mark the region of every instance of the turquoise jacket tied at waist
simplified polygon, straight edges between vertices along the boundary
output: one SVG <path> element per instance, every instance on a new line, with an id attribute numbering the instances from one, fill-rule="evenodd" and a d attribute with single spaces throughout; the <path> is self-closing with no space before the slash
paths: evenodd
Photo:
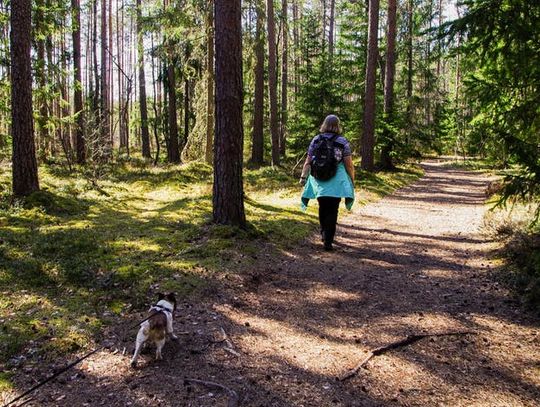
<path id="1" fill-rule="evenodd" d="M 321 181 L 316 179 L 310 175 L 307 180 L 301 197 L 301 204 L 302 210 L 306 210 L 309 200 L 321 197 L 334 197 L 345 198 L 345 204 L 347 209 L 350 210 L 354 202 L 354 186 L 347 172 L 343 163 L 339 163 L 335 176 L 329 180 L 325 181 Z"/>

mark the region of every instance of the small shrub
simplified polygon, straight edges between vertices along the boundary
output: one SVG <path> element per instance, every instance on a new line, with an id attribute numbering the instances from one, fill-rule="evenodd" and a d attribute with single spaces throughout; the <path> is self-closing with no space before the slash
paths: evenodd
<path id="1" fill-rule="evenodd" d="M 501 253 L 506 262 L 499 272 L 499 277 L 514 289 L 523 299 L 524 303 L 540 312 L 540 228 L 531 226 L 534 218 L 534 210 L 531 206 L 521 205 L 516 205 L 511 209 L 498 210 L 489 212 L 485 220 L 485 229 L 490 235 L 504 243 Z"/>

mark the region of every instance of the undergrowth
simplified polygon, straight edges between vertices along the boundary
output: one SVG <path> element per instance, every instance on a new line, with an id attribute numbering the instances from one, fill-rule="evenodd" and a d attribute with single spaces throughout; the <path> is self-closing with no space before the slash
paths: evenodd
<path id="1" fill-rule="evenodd" d="M 41 191 L 23 200 L 12 200 L 10 193 L 10 172 L 7 164 L 0 167 L 0 346 L 0 372 L 0 390 L 10 385 L 9 372 L 24 365 L 53 359 L 99 343 L 104 328 L 121 318 L 126 319 L 135 311 L 144 310 L 158 291 L 175 291 L 180 300 L 201 295 L 219 273 L 226 269 L 228 273 L 248 268 L 256 259 L 263 247 L 278 250 L 289 248 L 315 231 L 318 225 L 316 203 L 305 213 L 299 210 L 300 187 L 290 168 L 274 168 L 246 169 L 245 174 L 245 207 L 249 225 L 246 230 L 211 224 L 212 168 L 201 163 L 156 167 L 123 162 L 105 169 L 98 180 L 86 176 L 84 167 L 71 174 L 59 165 L 41 165 L 40 170 Z M 411 166 L 392 173 L 358 174 L 358 201 L 363 202 L 375 199 L 413 181 L 421 175 L 420 170 Z"/>
<path id="2" fill-rule="evenodd" d="M 502 247 L 498 254 L 504 262 L 497 272 L 497 277 L 513 289 L 527 307 L 540 314 L 540 224 L 533 224 L 535 209 L 535 205 L 527 205 L 516 202 L 513 206 L 494 210 L 488 213 L 484 222 L 489 235 L 502 242 Z"/>

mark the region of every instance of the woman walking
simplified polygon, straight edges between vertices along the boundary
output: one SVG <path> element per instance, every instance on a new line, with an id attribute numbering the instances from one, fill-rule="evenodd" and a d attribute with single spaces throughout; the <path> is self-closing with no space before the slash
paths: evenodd
<path id="1" fill-rule="evenodd" d="M 310 144 L 300 180 L 300 184 L 304 186 L 302 197 L 302 205 L 305 210 L 310 199 L 317 199 L 319 203 L 319 217 L 321 234 L 325 250 L 329 251 L 333 250 L 333 244 L 341 198 L 345 198 L 346 207 L 350 210 L 354 201 L 354 167 L 350 145 L 346 138 L 342 136 L 342 132 L 339 118 L 334 115 L 328 115 L 320 127 L 320 134 L 313 138 Z"/>

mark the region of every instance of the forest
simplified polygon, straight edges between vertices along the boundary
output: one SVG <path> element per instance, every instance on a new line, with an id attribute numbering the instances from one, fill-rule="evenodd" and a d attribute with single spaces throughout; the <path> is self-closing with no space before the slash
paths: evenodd
<path id="1" fill-rule="evenodd" d="M 484 157 L 498 167 L 509 168 L 507 194 L 530 198 L 538 194 L 538 71 L 538 6 L 524 1 L 422 1 L 352 2 L 331 0 L 307 1 L 245 1 L 239 6 L 241 30 L 238 46 L 242 99 L 241 122 L 243 135 L 240 161 L 259 166 L 300 158 L 325 114 L 337 113 L 346 124 L 345 133 L 361 157 L 362 170 L 392 169 L 395 164 L 426 153 Z M 213 164 L 216 78 L 215 29 L 223 16 L 215 15 L 213 1 L 50 1 L 16 2 L 18 13 L 10 13 L 10 2 L 0 2 L 2 28 L 0 78 L 0 149 L 3 159 L 12 159 L 23 166 L 36 167 L 30 161 L 57 162 L 70 167 L 92 163 L 105 164 L 141 156 L 154 165 L 198 160 Z M 12 121 L 18 123 L 19 110 L 35 141 L 35 155 L 23 144 L 32 142 L 26 134 L 19 143 Z M 10 72 L 24 55 L 30 72 L 20 78 Z M 10 98 L 12 88 L 31 87 L 32 99 L 27 99 Z M 14 194 L 26 195 L 38 187 L 35 180 Z M 231 21 L 224 21 L 223 32 L 231 29 Z"/>
<path id="2" fill-rule="evenodd" d="M 484 227 L 501 246 L 496 255 L 502 270 L 496 278 L 536 314 L 540 299 L 540 3 L 521 0 L 0 0 L 0 326 L 0 394 L 1 403 L 29 385 L 19 376 L 20 368 L 37 369 L 38 362 L 75 354 L 98 343 L 121 317 L 147 307 L 148 296 L 167 289 L 198 304 L 224 285 L 231 293 L 231 304 L 243 302 L 236 291 L 263 282 L 267 264 L 290 264 L 317 230 L 316 205 L 301 213 L 299 179 L 308 146 L 327 114 L 339 115 L 352 149 L 357 175 L 358 206 L 370 205 L 432 175 L 433 167 L 417 164 L 426 159 L 450 163 L 437 174 L 444 188 L 452 184 L 447 169 L 464 189 L 465 198 L 454 205 L 469 205 L 471 215 L 478 196 L 496 210 L 484 215 Z M 337 265 L 356 267 L 346 255 L 363 251 L 362 221 L 355 210 L 342 218 L 361 238 L 337 254 Z M 524 391 L 519 402 L 508 399 L 506 405 L 524 405 L 535 396 Z M 438 399 L 414 399 L 422 405 L 446 403 Z M 278 406 L 309 400 L 283 397 Z M 491 179 L 468 180 L 468 174 L 490 174 Z M 371 394 L 374 405 L 394 401 Z M 237 325 L 223 325 L 237 334 L 248 325 Z M 320 405 L 329 405 L 331 398 L 317 396 Z M 275 402 L 260 395 L 260 406 Z M 506 303 L 496 295 L 483 300 Z M 481 184 L 486 190 L 470 192 Z M 439 193 L 439 184 L 428 192 Z"/>

